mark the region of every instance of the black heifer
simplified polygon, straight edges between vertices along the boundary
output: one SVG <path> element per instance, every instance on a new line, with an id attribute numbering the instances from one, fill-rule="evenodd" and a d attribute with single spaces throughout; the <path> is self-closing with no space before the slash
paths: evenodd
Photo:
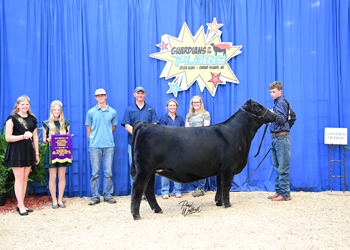
<path id="1" fill-rule="evenodd" d="M 246 165 L 251 143 L 258 129 L 265 123 L 276 121 L 276 115 L 266 108 L 249 99 L 235 114 L 226 121 L 222 123 L 210 126 L 189 128 L 165 126 L 157 125 L 145 122 L 139 122 L 135 124 L 133 131 L 132 151 L 133 157 L 133 161 L 131 169 L 131 174 L 134 180 L 132 188 L 131 207 L 131 212 L 135 220 L 140 219 L 139 210 L 142 196 L 144 192 L 148 202 L 152 210 L 158 213 L 162 212 L 155 198 L 154 190 L 155 174 L 166 177 L 174 181 L 182 183 L 189 183 L 213 176 L 217 176 L 217 192 L 215 198 L 216 204 L 220 206 L 224 204 L 225 208 L 230 207 L 229 192 L 234 175 L 240 173 Z"/>

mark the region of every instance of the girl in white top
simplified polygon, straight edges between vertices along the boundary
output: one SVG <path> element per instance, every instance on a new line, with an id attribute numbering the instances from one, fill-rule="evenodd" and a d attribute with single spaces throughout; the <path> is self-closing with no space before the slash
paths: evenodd
<path id="1" fill-rule="evenodd" d="M 209 112 L 204 109 L 202 98 L 198 95 L 192 97 L 190 105 L 189 113 L 187 114 L 186 119 L 185 126 L 188 127 L 194 127 L 209 126 L 210 124 L 210 116 Z M 195 191 L 191 194 L 195 197 L 202 196 L 205 194 L 204 187 L 206 182 L 206 178 L 201 180 L 197 181 L 197 187 Z"/>

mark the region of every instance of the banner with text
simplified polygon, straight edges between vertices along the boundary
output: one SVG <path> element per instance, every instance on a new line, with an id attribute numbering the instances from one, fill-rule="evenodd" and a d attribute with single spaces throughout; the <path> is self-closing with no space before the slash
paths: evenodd
<path id="1" fill-rule="evenodd" d="M 57 163 L 55 162 L 63 163 L 67 162 L 72 163 L 72 135 L 51 135 L 51 160 L 52 164 Z"/>

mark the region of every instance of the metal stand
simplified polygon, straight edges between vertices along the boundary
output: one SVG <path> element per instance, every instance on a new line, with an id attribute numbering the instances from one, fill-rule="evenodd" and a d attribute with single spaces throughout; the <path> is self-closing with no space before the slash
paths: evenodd
<path id="1" fill-rule="evenodd" d="M 340 145 L 339 146 L 343 148 L 343 160 L 332 160 L 331 155 L 332 155 L 331 152 L 332 151 L 331 149 L 332 145 L 330 145 L 330 179 L 331 193 L 332 191 L 332 178 L 337 177 L 343 178 L 343 193 L 345 193 L 345 183 L 346 185 L 345 178 L 345 150 L 344 146 Z M 343 175 L 341 176 L 333 176 L 332 173 L 332 162 L 339 162 L 343 163 Z M 333 146 L 335 146 L 334 144 Z"/>

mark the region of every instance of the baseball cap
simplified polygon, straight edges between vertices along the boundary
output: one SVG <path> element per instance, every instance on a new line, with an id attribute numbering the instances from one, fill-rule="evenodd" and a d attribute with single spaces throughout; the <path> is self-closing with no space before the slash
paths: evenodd
<path id="1" fill-rule="evenodd" d="M 98 95 L 106 95 L 106 91 L 104 89 L 100 88 L 101 89 L 97 89 L 95 92 L 95 96 Z"/>
<path id="2" fill-rule="evenodd" d="M 144 88 L 140 86 L 138 87 L 136 87 L 134 91 L 134 93 L 138 92 L 139 91 L 144 91 L 142 92 L 146 93 Z"/>

